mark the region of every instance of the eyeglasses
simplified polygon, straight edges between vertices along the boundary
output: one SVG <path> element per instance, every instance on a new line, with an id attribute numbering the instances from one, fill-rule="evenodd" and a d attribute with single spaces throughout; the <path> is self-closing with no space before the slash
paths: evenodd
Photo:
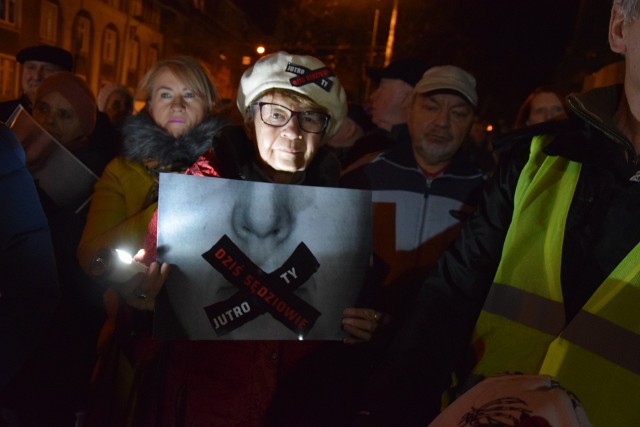
<path id="1" fill-rule="evenodd" d="M 284 126 L 290 121 L 292 117 L 297 116 L 300 128 L 305 132 L 318 134 L 323 132 L 326 128 L 331 117 L 327 114 L 315 111 L 293 111 L 281 105 L 273 103 L 258 102 L 251 106 L 258 106 L 260 110 L 260 115 L 261 119 L 265 124 L 276 127 L 280 127 Z"/>

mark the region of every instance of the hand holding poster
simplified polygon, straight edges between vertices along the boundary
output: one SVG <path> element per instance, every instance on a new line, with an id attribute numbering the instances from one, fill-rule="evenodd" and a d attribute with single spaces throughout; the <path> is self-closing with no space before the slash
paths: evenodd
<path id="1" fill-rule="evenodd" d="M 90 197 L 98 177 L 87 167 L 37 123 L 20 104 L 9 118 L 7 124 L 13 131 L 21 142 L 25 151 L 27 167 L 39 186 L 58 206 L 79 208 L 85 204 Z"/>
<path id="2" fill-rule="evenodd" d="M 155 338 L 224 339 L 320 339 L 339 340 L 346 334 L 341 330 L 342 310 L 354 305 L 359 295 L 370 256 L 371 240 L 371 195 L 368 191 L 272 184 L 161 173 L 158 220 L 158 261 L 172 263 L 171 272 L 156 305 L 154 332 Z"/>

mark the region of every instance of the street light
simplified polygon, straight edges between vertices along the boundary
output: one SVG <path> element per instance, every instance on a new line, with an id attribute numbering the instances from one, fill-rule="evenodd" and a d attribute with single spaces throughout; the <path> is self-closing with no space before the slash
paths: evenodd
<path id="1" fill-rule="evenodd" d="M 398 0 L 394 0 L 392 12 L 390 20 L 389 35 L 388 33 L 387 43 L 385 51 L 385 55 L 384 66 L 386 67 L 390 63 L 393 52 L 393 46 L 395 38 L 395 29 L 397 17 L 398 9 Z"/>
<path id="2" fill-rule="evenodd" d="M 264 46 L 261 45 L 256 48 L 256 52 L 261 55 L 265 53 L 266 49 Z"/>

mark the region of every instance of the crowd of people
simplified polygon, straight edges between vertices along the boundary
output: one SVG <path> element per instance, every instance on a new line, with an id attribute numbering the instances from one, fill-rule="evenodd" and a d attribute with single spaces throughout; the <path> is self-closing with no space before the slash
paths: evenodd
<path id="1" fill-rule="evenodd" d="M 201 62 L 187 55 L 161 59 L 146 72 L 135 95 L 122 85 L 105 84 L 96 95 L 74 72 L 71 53 L 44 44 L 23 49 L 15 57 L 22 65 L 22 97 L 0 104 L 0 146 L 0 238 L 0 422 L 0 426 L 311 426 L 476 425 L 630 426 L 640 424 L 634 404 L 640 396 L 640 328 L 635 308 L 640 299 L 640 194 L 639 31 L 640 1 L 613 0 L 608 36 L 611 50 L 625 57 L 626 75 L 624 83 L 570 94 L 552 84 L 534 88 L 516 113 L 513 130 L 490 140 L 479 131 L 476 77 L 457 65 L 406 58 L 366 72 L 378 86 L 366 106 L 350 102 L 338 76 L 318 58 L 281 51 L 264 55 L 242 74 L 232 115 L 218 97 L 215 81 Z M 57 177 L 36 175 L 50 150 L 19 140 L 9 120 L 22 110 L 95 179 L 87 203 L 64 203 L 50 194 L 44 180 Z M 167 178 L 181 175 L 203 185 L 230 179 L 229 193 L 182 190 L 179 207 L 166 203 Z M 367 203 L 343 216 L 337 201 L 364 197 Z M 341 339 L 316 339 L 323 329 L 337 330 Z M 326 316 L 340 298 L 351 301 L 333 317 Z M 178 249 L 192 257 L 186 262 L 170 262 Z M 115 249 L 132 254 L 121 266 Z M 161 330 L 180 339 L 158 339 Z M 196 279 L 186 271 L 198 264 Z M 227 325 L 217 337 L 211 329 Z M 134 98 L 144 103 L 134 112 Z"/>

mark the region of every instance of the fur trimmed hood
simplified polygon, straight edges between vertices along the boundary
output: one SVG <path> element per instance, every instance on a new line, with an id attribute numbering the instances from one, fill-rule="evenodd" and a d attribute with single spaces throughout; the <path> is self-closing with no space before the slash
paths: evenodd
<path id="1" fill-rule="evenodd" d="M 172 136 L 156 124 L 146 110 L 142 110 L 137 114 L 128 118 L 123 127 L 123 156 L 130 160 L 142 163 L 146 160 L 153 159 L 160 165 L 182 165 L 186 168 L 196 161 L 198 157 L 211 148 L 214 137 L 227 122 L 223 117 L 209 115 L 200 123 L 176 138 Z"/>

